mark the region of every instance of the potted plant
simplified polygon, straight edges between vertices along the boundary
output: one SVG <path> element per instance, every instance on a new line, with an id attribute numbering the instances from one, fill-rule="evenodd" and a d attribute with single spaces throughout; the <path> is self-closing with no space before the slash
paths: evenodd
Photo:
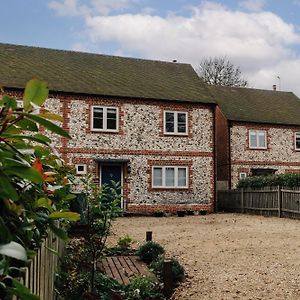
<path id="1" fill-rule="evenodd" d="M 203 209 L 199 211 L 199 214 L 202 215 L 206 215 L 207 214 L 207 210 L 205 209 Z"/>
<path id="2" fill-rule="evenodd" d="M 194 215 L 194 211 L 190 208 L 189 207 L 186 211 L 186 215 L 190 216 Z"/>
<path id="3" fill-rule="evenodd" d="M 164 217 L 165 215 L 163 211 L 155 211 L 154 213 L 154 217 Z"/>
<path id="4" fill-rule="evenodd" d="M 177 216 L 180 217 L 184 217 L 186 213 L 186 211 L 184 210 L 178 210 L 177 212 Z"/>

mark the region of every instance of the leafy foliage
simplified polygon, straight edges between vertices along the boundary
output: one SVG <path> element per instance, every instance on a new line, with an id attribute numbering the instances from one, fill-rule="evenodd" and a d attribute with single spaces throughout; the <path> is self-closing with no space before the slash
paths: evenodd
<path id="1" fill-rule="evenodd" d="M 57 219 L 72 220 L 79 220 L 79 214 L 68 212 L 68 201 L 71 197 L 68 177 L 70 169 L 64 165 L 62 160 L 53 154 L 53 150 L 50 145 L 51 140 L 39 131 L 37 124 L 41 124 L 50 131 L 65 137 L 70 137 L 62 128 L 48 120 L 47 111 L 44 112 L 44 116 L 32 112 L 43 104 L 48 96 L 47 83 L 34 79 L 26 85 L 23 101 L 23 108 L 19 108 L 15 99 L 7 95 L 2 96 L 0 103 L 0 226 L 0 295 L 1 299 L 13 294 L 23 299 L 37 299 L 28 290 L 13 278 L 20 275 L 20 268 L 24 265 L 24 261 L 34 255 L 36 250 L 40 247 L 46 237 L 49 228 L 61 237 L 66 238 L 66 234 L 57 225 Z M 60 119 L 57 115 L 50 114 L 51 118 Z"/>
<path id="2" fill-rule="evenodd" d="M 176 258 L 171 258 L 172 266 L 172 276 L 175 284 L 183 280 L 185 275 L 185 272 L 183 267 Z M 151 267 L 156 274 L 157 275 L 161 278 L 162 278 L 163 271 L 164 257 L 163 255 L 156 260 L 151 263 Z"/>
<path id="3" fill-rule="evenodd" d="M 108 248 L 105 249 L 105 254 L 110 256 L 117 255 L 127 255 L 134 254 L 134 250 L 132 249 L 131 245 L 133 241 L 131 237 L 127 234 L 119 238 L 116 246 Z"/>
<path id="4" fill-rule="evenodd" d="M 120 185 L 113 182 L 100 188 L 93 182 L 93 177 L 90 174 L 82 179 L 83 187 L 81 199 L 85 204 L 80 208 L 81 212 L 81 225 L 85 225 L 85 231 L 81 239 L 74 239 L 69 243 L 60 272 L 59 272 L 56 287 L 62 299 L 74 299 L 71 297 L 81 296 L 85 293 L 85 297 L 92 297 L 97 290 L 97 286 L 99 277 L 96 276 L 96 263 L 103 255 L 106 241 L 112 222 L 121 213 L 120 200 L 121 202 Z"/>
<path id="5" fill-rule="evenodd" d="M 278 185 L 286 187 L 291 187 L 300 186 L 300 174 L 296 173 L 285 173 L 287 174 L 283 174 L 264 176 L 257 176 L 249 177 L 240 180 L 237 186 L 239 188 L 259 188 L 269 186 L 278 186 Z"/>
<path id="6" fill-rule="evenodd" d="M 113 293 L 120 295 L 124 297 L 125 293 L 125 286 L 117 281 L 108 277 L 103 274 L 98 272 L 95 277 L 95 289 L 97 293 L 101 295 L 101 300 L 109 300 L 111 299 L 110 295 Z"/>
<path id="7" fill-rule="evenodd" d="M 134 278 L 130 283 L 130 284 L 126 286 L 126 300 L 149 300 L 153 299 L 154 300 L 164 299 L 163 295 L 156 289 L 157 284 L 153 282 L 150 278 L 149 278 L 141 276 Z"/>
<path id="8" fill-rule="evenodd" d="M 82 213 L 83 217 L 86 221 L 87 226 L 87 230 L 85 235 L 86 243 L 88 246 L 88 251 L 90 255 L 92 269 L 90 270 L 91 278 L 91 291 L 94 291 L 94 285 L 97 260 L 102 256 L 105 245 L 113 220 L 121 214 L 121 192 L 120 194 L 121 187 L 119 183 L 111 182 L 111 185 L 104 185 L 99 189 L 92 179 L 94 178 L 90 175 L 82 179 L 84 186 L 84 193 L 86 196 L 86 208 Z"/>
<path id="9" fill-rule="evenodd" d="M 197 70 L 198 75 L 202 78 L 204 82 L 208 84 L 225 86 L 238 87 L 246 87 L 248 83 L 243 77 L 242 79 L 242 74 L 240 68 L 235 66 L 225 57 L 213 57 L 215 58 L 209 57 L 211 58 L 205 58 L 201 61 L 199 66 Z"/>
<path id="10" fill-rule="evenodd" d="M 142 260 L 147 263 L 150 263 L 157 259 L 159 256 L 164 254 L 165 252 L 164 248 L 159 244 L 153 241 L 150 241 L 145 243 L 139 247 L 136 253 L 141 259 Z"/>
<path id="11" fill-rule="evenodd" d="M 90 283 L 90 276 L 89 272 L 90 268 L 89 261 L 88 252 L 86 248 L 85 242 L 83 238 L 72 238 L 67 245 L 65 250 L 65 254 L 60 266 L 60 271 L 57 275 L 56 280 L 56 290 L 58 295 L 58 299 L 71 299 L 77 300 L 84 292 L 88 291 Z"/>

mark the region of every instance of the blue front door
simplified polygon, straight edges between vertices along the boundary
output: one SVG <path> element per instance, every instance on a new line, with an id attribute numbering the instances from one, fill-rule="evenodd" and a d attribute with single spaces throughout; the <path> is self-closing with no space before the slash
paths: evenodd
<path id="1" fill-rule="evenodd" d="M 113 182 L 118 183 L 121 185 L 122 185 L 122 167 L 119 165 L 102 165 L 101 168 L 101 185 L 108 184 L 106 185 L 111 185 L 111 181 L 115 181 Z"/>

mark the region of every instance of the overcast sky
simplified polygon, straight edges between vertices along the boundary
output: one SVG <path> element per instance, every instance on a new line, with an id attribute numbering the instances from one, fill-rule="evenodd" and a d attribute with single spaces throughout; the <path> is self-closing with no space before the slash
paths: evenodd
<path id="1" fill-rule="evenodd" d="M 271 89 L 274 83 L 283 90 L 293 91 L 300 97 L 300 0 L 222 0 L 218 1 L 172 0 L 1 0 L 0 42 L 81 51 L 171 61 L 176 58 L 178 62 L 188 62 L 196 68 L 202 58 L 212 56 L 225 56 L 235 64 L 240 66 L 251 87 Z"/>

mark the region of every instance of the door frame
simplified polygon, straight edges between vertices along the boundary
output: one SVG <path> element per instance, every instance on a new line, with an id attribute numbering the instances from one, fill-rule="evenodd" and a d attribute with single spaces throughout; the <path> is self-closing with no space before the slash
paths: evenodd
<path id="1" fill-rule="evenodd" d="M 121 187 L 121 201 L 120 205 L 122 210 L 124 210 L 125 209 L 124 204 L 125 206 L 124 199 L 123 189 L 124 179 L 124 165 L 120 163 L 112 163 L 106 162 L 108 163 L 99 163 L 99 182 L 100 188 L 102 185 L 102 166 L 116 166 L 120 167 L 121 175 L 121 183 L 120 181 Z"/>

